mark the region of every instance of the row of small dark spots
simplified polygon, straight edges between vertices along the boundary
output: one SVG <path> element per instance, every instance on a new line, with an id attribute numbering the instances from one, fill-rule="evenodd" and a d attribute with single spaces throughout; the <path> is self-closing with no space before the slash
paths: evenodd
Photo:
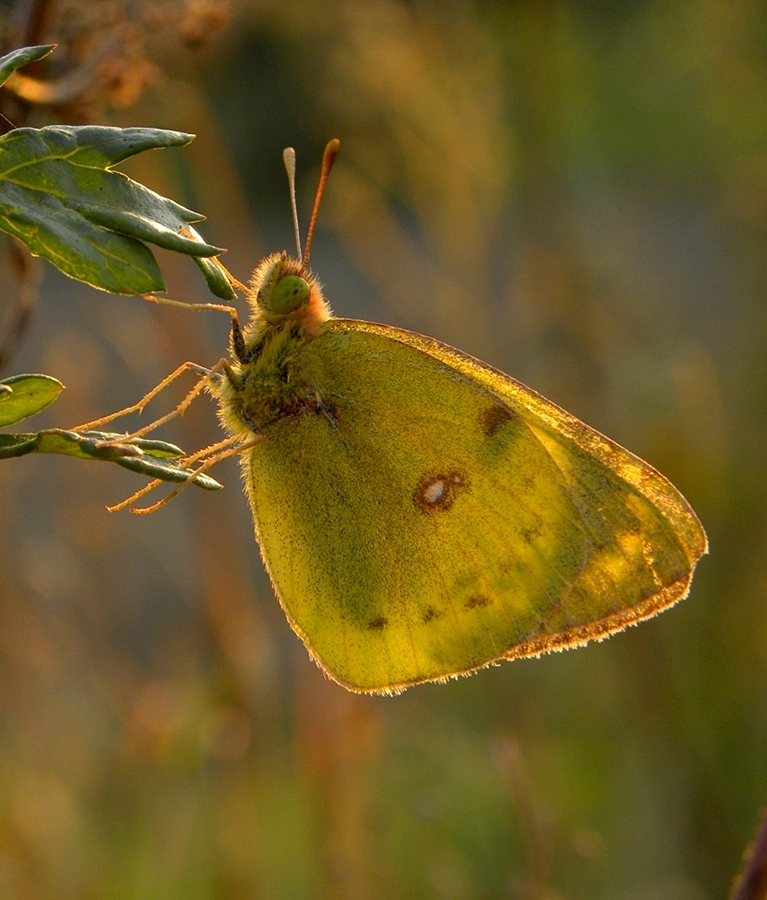
<path id="1" fill-rule="evenodd" d="M 492 604 L 492 600 L 486 596 L 480 595 L 474 595 L 465 600 L 465 607 L 468 609 L 483 608 Z"/>
<path id="2" fill-rule="evenodd" d="M 480 595 L 473 595 L 466 600 L 464 605 L 466 609 L 473 609 L 484 608 L 492 605 L 493 600 L 486 596 Z M 428 606 L 423 615 L 423 623 L 427 624 L 442 618 L 443 613 L 436 610 L 433 606 Z M 383 630 L 388 624 L 388 619 L 382 615 L 371 620 L 368 624 L 369 629 L 377 631 Z"/>

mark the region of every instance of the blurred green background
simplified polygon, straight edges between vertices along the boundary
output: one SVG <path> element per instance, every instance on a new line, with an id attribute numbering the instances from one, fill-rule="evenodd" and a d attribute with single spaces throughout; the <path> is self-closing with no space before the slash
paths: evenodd
<path id="1" fill-rule="evenodd" d="M 205 238 L 229 249 L 225 262 L 242 281 L 265 253 L 293 246 L 281 149 L 297 148 L 299 205 L 306 223 L 323 146 L 334 135 L 342 144 L 314 241 L 313 263 L 336 313 L 390 323 L 434 335 L 511 373 L 654 464 L 686 494 L 709 532 L 712 554 L 701 562 L 690 597 L 670 612 L 599 645 L 540 659 L 508 663 L 448 684 L 415 687 L 395 699 L 351 695 L 322 677 L 288 626 L 261 566 L 235 463 L 221 464 L 219 494 L 190 490 L 152 517 L 105 512 L 141 484 L 115 466 L 32 456 L 0 465 L 0 898 L 222 899 L 355 898 L 706 900 L 725 896 L 767 797 L 767 6 L 755 0 L 531 0 L 527 2 L 387 0 L 161 0 L 157 2 L 62 2 L 0 6 L 6 48 L 24 34 L 61 47 L 37 74 L 62 90 L 55 105 L 7 102 L 2 111 L 17 124 L 62 121 L 163 126 L 199 134 L 189 149 L 153 153 L 125 168 L 137 179 L 207 214 Z M 46 371 L 68 386 L 38 425 L 71 426 L 133 402 L 186 358 L 210 366 L 226 351 L 227 319 L 97 293 L 46 268 L 37 306 L 18 342 L 8 338 L 3 372 Z M 191 450 L 219 439 L 213 404 L 204 399 L 161 435 Z M 189 261 L 162 254 L 161 264 L 176 299 L 204 300 L 200 278 Z M 0 316 L 9 335 L 31 302 L 30 275 L 16 294 L 7 275 Z M 186 384 L 156 402 L 156 414 L 169 409 Z"/>

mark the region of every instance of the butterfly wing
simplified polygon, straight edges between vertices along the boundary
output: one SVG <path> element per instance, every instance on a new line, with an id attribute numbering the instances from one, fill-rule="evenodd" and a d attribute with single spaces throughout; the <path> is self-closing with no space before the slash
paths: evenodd
<path id="1" fill-rule="evenodd" d="M 277 593 L 291 623 L 317 661 L 334 679 L 357 691 L 395 691 L 413 683 L 469 672 L 500 658 L 538 654 L 604 636 L 663 609 L 687 594 L 695 562 L 706 549 L 705 535 L 692 510 L 675 488 L 651 467 L 518 382 L 446 345 L 403 330 L 335 318 L 303 349 L 290 376 L 311 387 L 318 401 L 266 427 L 264 440 L 243 459 L 260 548 Z"/>

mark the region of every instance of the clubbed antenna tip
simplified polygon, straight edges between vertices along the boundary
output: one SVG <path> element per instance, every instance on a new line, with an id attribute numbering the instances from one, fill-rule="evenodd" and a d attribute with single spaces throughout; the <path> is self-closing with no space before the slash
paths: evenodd
<path id="1" fill-rule="evenodd" d="M 322 169 L 309 226 L 302 260 L 304 267 L 308 264 L 312 239 L 316 220 L 320 204 L 326 183 L 334 162 L 336 156 L 340 147 L 340 142 L 336 137 L 326 144 L 323 156 L 322 165 Z"/>
<path id="2" fill-rule="evenodd" d="M 283 150 L 283 159 L 288 177 L 292 215 L 296 245 L 296 254 L 298 259 L 302 259 L 302 252 L 296 200 L 295 180 L 296 166 L 296 156 L 294 148 L 288 147 Z"/>

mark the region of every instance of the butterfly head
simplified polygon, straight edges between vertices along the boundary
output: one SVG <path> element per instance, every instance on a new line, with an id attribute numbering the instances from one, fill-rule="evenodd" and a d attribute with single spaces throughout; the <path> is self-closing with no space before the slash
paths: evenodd
<path id="1" fill-rule="evenodd" d="M 254 271 L 250 284 L 249 298 L 255 319 L 273 325 L 280 325 L 288 321 L 301 323 L 310 331 L 315 331 L 317 327 L 329 317 L 330 311 L 322 294 L 321 286 L 314 275 L 298 260 L 283 252 L 267 256 Z"/>

